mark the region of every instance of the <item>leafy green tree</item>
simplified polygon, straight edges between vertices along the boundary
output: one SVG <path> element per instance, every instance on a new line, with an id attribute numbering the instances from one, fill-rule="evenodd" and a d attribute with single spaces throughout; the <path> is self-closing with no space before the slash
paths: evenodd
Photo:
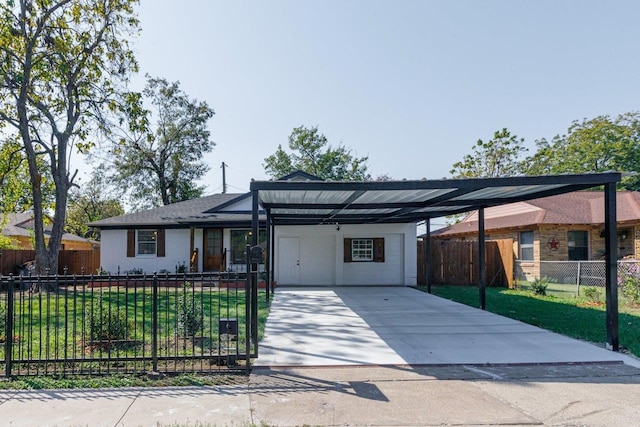
<path id="1" fill-rule="evenodd" d="M 462 161 L 455 163 L 450 171 L 454 178 L 483 178 L 517 176 L 523 173 L 524 165 L 520 157 L 528 150 L 524 145 L 524 139 L 511 134 L 505 127 L 501 130 L 494 132 L 493 138 L 485 142 L 480 138 L 472 149 L 474 153 L 465 155 Z"/>
<path id="2" fill-rule="evenodd" d="M 9 139 L 0 144 L 0 211 L 4 214 L 20 212 L 31 210 L 33 205 L 28 165 L 23 148 L 19 141 L 13 139 Z M 43 196 L 43 208 L 48 209 L 53 208 L 54 194 L 54 189 L 53 182 L 47 176 L 43 176 L 42 188 Z M 42 158 L 38 158 L 39 169 L 47 167 Z"/>
<path id="3" fill-rule="evenodd" d="M 57 271 L 58 255 L 64 228 L 68 194 L 76 175 L 70 168 L 70 156 L 73 149 L 85 153 L 93 147 L 92 132 L 111 129 L 105 119 L 105 112 L 116 107 L 115 96 L 126 82 L 130 72 L 137 70 L 137 64 L 127 41 L 140 29 L 133 8 L 136 0 L 12 0 L 0 3 L 0 119 L 13 128 L 23 146 L 28 166 L 34 213 L 34 232 L 37 272 Z M 51 234 L 46 244 L 44 233 L 44 207 L 42 183 L 47 174 L 55 185 L 55 205 Z M 46 160 L 46 168 L 38 161 L 42 157 Z"/>
<path id="4" fill-rule="evenodd" d="M 329 145 L 326 137 L 318 132 L 318 127 L 307 128 L 302 126 L 294 129 L 289 137 L 288 147 L 293 152 L 287 153 L 280 144 L 275 153 L 264 159 L 263 168 L 273 178 L 279 178 L 295 171 L 300 170 L 327 180 L 342 181 L 362 181 L 371 179 L 367 166 L 368 157 L 359 158 L 352 155 L 352 150 L 340 145 L 336 149 Z"/>
<path id="5" fill-rule="evenodd" d="M 29 208 L 31 196 L 27 163 L 21 145 L 15 141 L 10 140 L 3 143 L 0 147 L 0 210 L 4 213 L 20 212 Z"/>
<path id="6" fill-rule="evenodd" d="M 614 170 L 624 172 L 640 172 L 640 112 L 629 112 L 613 118 L 607 115 L 598 116 L 592 119 L 572 122 L 565 135 L 557 135 L 550 141 L 543 139 L 537 141 L 537 152 L 526 161 L 528 167 L 526 172 L 531 175 L 548 174 L 601 172 Z M 640 190 L 640 179 L 636 176 L 623 177 L 620 187 L 623 189 Z"/>
<path id="7" fill-rule="evenodd" d="M 0 145 L 0 229 L 4 228 L 8 221 L 8 215 L 25 211 L 31 209 L 33 204 L 32 200 L 31 189 L 29 182 L 29 175 L 28 166 L 22 146 L 17 140 L 9 139 Z M 53 201 L 53 184 L 51 180 L 45 180 L 42 185 L 43 193 L 43 206 L 50 208 Z M 14 245 L 9 237 L 0 234 L 0 249 L 13 249 Z"/>
<path id="8" fill-rule="evenodd" d="M 67 220 L 65 228 L 67 232 L 86 238 L 98 241 L 100 240 L 100 234 L 98 229 L 92 228 L 87 225 L 88 223 L 115 216 L 123 215 L 125 212 L 123 207 L 117 198 L 108 192 L 108 187 L 105 182 L 105 178 L 99 174 L 94 174 L 90 180 L 82 188 L 76 187 L 70 193 L 69 202 L 67 210 Z"/>
<path id="9" fill-rule="evenodd" d="M 204 176 L 210 168 L 203 159 L 204 154 L 211 151 L 216 144 L 210 140 L 208 121 L 215 113 L 206 102 L 189 98 L 179 87 L 179 82 L 170 83 L 161 78 L 152 78 L 147 75 L 147 82 L 142 94 L 128 93 L 126 101 L 127 109 L 126 128 L 117 140 L 110 153 L 108 167 L 112 172 L 112 180 L 127 192 L 131 205 L 137 208 L 145 208 L 197 198 L 203 194 L 205 187 L 196 185 L 196 181 Z M 145 109 L 145 101 L 150 104 L 149 109 Z"/>

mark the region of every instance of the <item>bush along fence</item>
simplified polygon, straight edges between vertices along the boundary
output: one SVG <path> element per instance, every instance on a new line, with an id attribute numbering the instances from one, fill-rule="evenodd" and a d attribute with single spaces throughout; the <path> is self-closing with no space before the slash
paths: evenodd
<path id="1" fill-rule="evenodd" d="M 527 276 L 523 273 L 524 269 L 518 265 L 525 263 L 516 261 L 515 279 L 521 283 L 528 282 L 534 285 L 539 282 L 552 283 L 559 286 L 565 286 L 567 290 L 579 295 L 585 292 L 593 292 L 605 287 L 605 261 L 540 261 L 539 266 L 539 273 Z M 624 297 L 634 304 L 640 305 L 640 260 L 623 259 L 618 261 L 617 266 L 618 287 Z"/>
<path id="2" fill-rule="evenodd" d="M 157 372 L 164 373 L 214 373 L 249 372 L 251 357 L 257 357 L 257 315 L 258 295 L 255 282 L 231 273 L 203 273 L 125 276 L 0 276 L 0 364 L 3 376 L 100 374 Z"/>

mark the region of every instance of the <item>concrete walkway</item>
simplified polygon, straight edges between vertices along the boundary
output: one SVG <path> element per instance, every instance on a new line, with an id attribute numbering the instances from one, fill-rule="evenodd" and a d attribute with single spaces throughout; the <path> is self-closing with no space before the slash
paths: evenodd
<path id="1" fill-rule="evenodd" d="M 640 368 L 640 360 L 607 350 L 603 347 L 560 335 L 514 320 L 444 299 L 407 287 L 344 287 L 340 288 L 279 288 L 276 292 L 255 366 L 274 367 L 350 366 L 367 365 L 438 365 L 461 364 L 518 364 L 607 362 L 618 361 Z"/>

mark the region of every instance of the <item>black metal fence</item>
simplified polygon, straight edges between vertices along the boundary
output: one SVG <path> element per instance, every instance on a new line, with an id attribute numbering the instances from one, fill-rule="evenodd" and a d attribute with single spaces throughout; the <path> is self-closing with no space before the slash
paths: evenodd
<path id="1" fill-rule="evenodd" d="M 0 356 L 1 376 L 56 374 L 60 375 L 156 372 L 171 373 L 188 372 L 207 373 L 249 372 L 251 357 L 257 357 L 258 323 L 258 306 L 256 282 L 233 273 L 204 273 L 124 276 L 0 276 Z"/>

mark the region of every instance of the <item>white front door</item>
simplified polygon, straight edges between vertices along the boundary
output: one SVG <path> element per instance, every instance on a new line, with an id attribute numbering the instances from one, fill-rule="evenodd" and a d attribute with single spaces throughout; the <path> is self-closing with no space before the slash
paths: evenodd
<path id="1" fill-rule="evenodd" d="M 298 237 L 280 237 L 279 242 L 278 267 L 278 285 L 296 285 L 300 284 L 300 243 Z"/>

